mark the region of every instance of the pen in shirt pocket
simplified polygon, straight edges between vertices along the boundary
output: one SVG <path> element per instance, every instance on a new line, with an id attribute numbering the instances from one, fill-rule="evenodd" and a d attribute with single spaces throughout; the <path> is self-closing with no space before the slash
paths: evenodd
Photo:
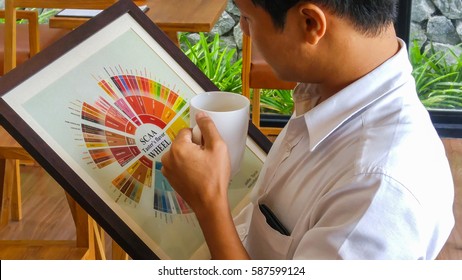
<path id="1" fill-rule="evenodd" d="M 262 212 L 266 219 L 267 224 L 280 233 L 287 236 L 290 236 L 290 233 L 279 220 L 276 216 L 267 205 L 263 204 L 259 204 L 259 208 L 261 212 Z"/>

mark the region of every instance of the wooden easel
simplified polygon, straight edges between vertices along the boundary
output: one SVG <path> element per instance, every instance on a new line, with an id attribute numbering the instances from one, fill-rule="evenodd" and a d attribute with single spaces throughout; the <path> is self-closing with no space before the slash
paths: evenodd
<path id="1" fill-rule="evenodd" d="M 0 241 L 0 259 L 95 259 L 96 255 L 95 238 L 96 230 L 95 221 L 67 194 L 67 198 L 76 227 L 76 240 L 4 240 Z M 0 126 L 0 229 L 9 224 L 10 214 L 13 220 L 19 221 L 22 217 L 21 206 L 20 161 L 25 160 L 29 161 L 33 160 L 29 154 Z"/>
<path id="2" fill-rule="evenodd" d="M 69 205 L 76 229 L 76 240 L 61 240 L 55 241 L 33 240 L 21 240 L 17 241 L 9 240 L 4 240 L 0 241 L 0 259 L 95 259 L 106 260 L 105 247 L 105 235 L 103 230 L 76 202 L 73 198 L 66 194 L 66 198 Z M 33 161 L 32 157 L 0 126 L 0 229 L 6 226 L 10 220 L 19 221 L 22 219 L 22 208 L 20 172 L 20 161 Z M 114 241 L 112 241 L 112 259 L 117 260 L 127 260 L 128 256 L 124 250 Z"/>

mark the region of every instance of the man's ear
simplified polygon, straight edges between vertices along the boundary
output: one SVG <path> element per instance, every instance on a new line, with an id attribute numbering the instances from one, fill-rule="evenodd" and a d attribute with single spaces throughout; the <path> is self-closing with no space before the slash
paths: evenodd
<path id="1" fill-rule="evenodd" d="M 303 3 L 299 8 L 299 12 L 301 16 L 302 16 L 304 20 L 304 24 L 306 41 L 315 46 L 324 35 L 326 31 L 327 25 L 326 15 L 324 11 L 318 6 L 310 3 Z"/>

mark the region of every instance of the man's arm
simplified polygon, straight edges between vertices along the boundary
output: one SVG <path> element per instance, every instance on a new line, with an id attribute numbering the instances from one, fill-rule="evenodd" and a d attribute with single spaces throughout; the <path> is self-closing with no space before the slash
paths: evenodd
<path id="1" fill-rule="evenodd" d="M 204 145 L 200 146 L 193 143 L 191 129 L 184 129 L 179 132 L 170 149 L 162 156 L 162 173 L 169 181 L 172 186 L 178 193 L 185 200 L 195 213 L 200 225 L 213 259 L 248 259 L 249 257 L 237 234 L 230 211 L 228 201 L 228 186 L 230 178 L 230 161 L 226 144 L 221 138 L 212 120 L 205 113 L 199 113 L 196 117 L 196 121 L 202 133 Z"/>

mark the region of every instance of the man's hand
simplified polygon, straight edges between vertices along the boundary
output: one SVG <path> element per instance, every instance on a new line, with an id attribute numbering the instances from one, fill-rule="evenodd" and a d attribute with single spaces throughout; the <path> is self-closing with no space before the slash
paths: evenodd
<path id="1" fill-rule="evenodd" d="M 201 212 L 203 208 L 213 207 L 218 203 L 223 207 L 223 202 L 227 207 L 227 190 L 230 178 L 230 160 L 226 144 L 222 139 L 213 122 L 205 113 L 199 113 L 196 117 L 196 121 L 202 133 L 203 141 L 203 145 L 197 145 L 192 142 L 192 133 L 191 129 L 185 129 L 181 130 L 172 144 L 170 150 L 165 153 L 162 158 L 162 173 L 168 180 L 172 186 L 196 213 Z"/>
<path id="2" fill-rule="evenodd" d="M 212 120 L 204 113 L 198 113 L 196 117 L 196 122 L 202 132 L 203 146 L 192 143 L 192 129 L 181 130 L 174 141 L 169 151 L 162 156 L 162 173 L 169 181 L 172 186 L 189 205 L 195 213 L 213 259 L 248 259 L 249 257 L 239 238 L 234 225 L 229 207 L 227 192 L 230 178 L 230 160 L 226 144 L 222 139 Z"/>

